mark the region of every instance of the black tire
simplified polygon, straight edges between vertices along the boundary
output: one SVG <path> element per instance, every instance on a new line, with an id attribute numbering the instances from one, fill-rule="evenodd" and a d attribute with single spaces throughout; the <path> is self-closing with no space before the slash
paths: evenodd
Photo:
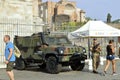
<path id="1" fill-rule="evenodd" d="M 75 63 L 71 65 L 72 70 L 78 71 L 82 71 L 85 65 L 85 63 Z"/>
<path id="2" fill-rule="evenodd" d="M 15 68 L 19 70 L 24 70 L 26 67 L 24 60 L 20 58 L 16 58 L 15 64 Z"/>
<path id="3" fill-rule="evenodd" d="M 60 72 L 62 67 L 62 65 L 60 64 L 58 64 L 58 62 L 56 58 L 57 57 L 51 56 L 49 57 L 48 58 L 46 64 L 46 68 L 48 72 L 52 74 L 56 74 Z"/>

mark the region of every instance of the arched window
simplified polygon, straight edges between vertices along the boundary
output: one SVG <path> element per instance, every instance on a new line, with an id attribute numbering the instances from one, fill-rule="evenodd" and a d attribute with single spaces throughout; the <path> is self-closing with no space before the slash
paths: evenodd
<path id="1" fill-rule="evenodd" d="M 74 10 L 76 8 L 71 4 L 66 4 L 65 6 L 65 10 Z"/>

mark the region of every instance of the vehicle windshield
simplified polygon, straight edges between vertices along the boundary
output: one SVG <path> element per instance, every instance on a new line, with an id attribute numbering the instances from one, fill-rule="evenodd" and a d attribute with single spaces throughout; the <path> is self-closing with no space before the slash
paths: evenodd
<path id="1" fill-rule="evenodd" d="M 48 44 L 59 44 L 57 45 L 62 44 L 71 44 L 71 42 L 65 37 L 47 37 L 46 40 Z"/>

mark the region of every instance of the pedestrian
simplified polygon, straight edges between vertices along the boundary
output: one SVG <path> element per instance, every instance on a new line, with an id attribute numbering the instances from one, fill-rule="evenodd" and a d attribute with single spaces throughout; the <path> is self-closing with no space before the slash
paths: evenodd
<path id="1" fill-rule="evenodd" d="M 106 73 L 106 72 L 109 67 L 110 63 L 112 63 L 112 68 L 113 72 L 112 75 L 116 75 L 116 69 L 115 56 L 114 57 L 115 53 L 115 49 L 114 42 L 113 40 L 110 40 L 109 43 L 106 48 L 107 52 L 106 61 L 106 65 L 104 71 L 105 75 Z"/>
<path id="2" fill-rule="evenodd" d="M 5 62 L 6 66 L 7 64 L 6 71 L 10 79 L 11 80 L 15 80 L 14 77 L 13 69 L 15 60 L 14 50 L 14 46 L 12 42 L 10 42 L 10 36 L 9 35 L 5 35 L 4 38 L 4 42 L 6 43 L 5 52 L 5 60 L 6 58 Z"/>
<path id="3" fill-rule="evenodd" d="M 100 58 L 100 51 L 101 53 L 100 43 L 97 43 L 97 39 L 93 39 L 93 43 L 92 52 L 92 56 L 93 68 L 93 73 L 97 73 L 95 74 L 99 73 L 97 71 L 98 66 L 99 68 Z"/>

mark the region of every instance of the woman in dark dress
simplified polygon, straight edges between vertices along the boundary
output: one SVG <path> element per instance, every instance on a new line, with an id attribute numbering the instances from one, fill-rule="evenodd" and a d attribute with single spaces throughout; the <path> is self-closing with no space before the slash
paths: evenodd
<path id="1" fill-rule="evenodd" d="M 116 69 L 115 56 L 114 57 L 115 53 L 114 41 L 112 40 L 110 40 L 109 43 L 106 48 L 107 52 L 106 61 L 106 65 L 104 71 L 105 75 L 106 73 L 106 72 L 110 64 L 111 62 L 112 64 L 112 68 L 113 72 L 112 75 L 116 75 Z"/>

